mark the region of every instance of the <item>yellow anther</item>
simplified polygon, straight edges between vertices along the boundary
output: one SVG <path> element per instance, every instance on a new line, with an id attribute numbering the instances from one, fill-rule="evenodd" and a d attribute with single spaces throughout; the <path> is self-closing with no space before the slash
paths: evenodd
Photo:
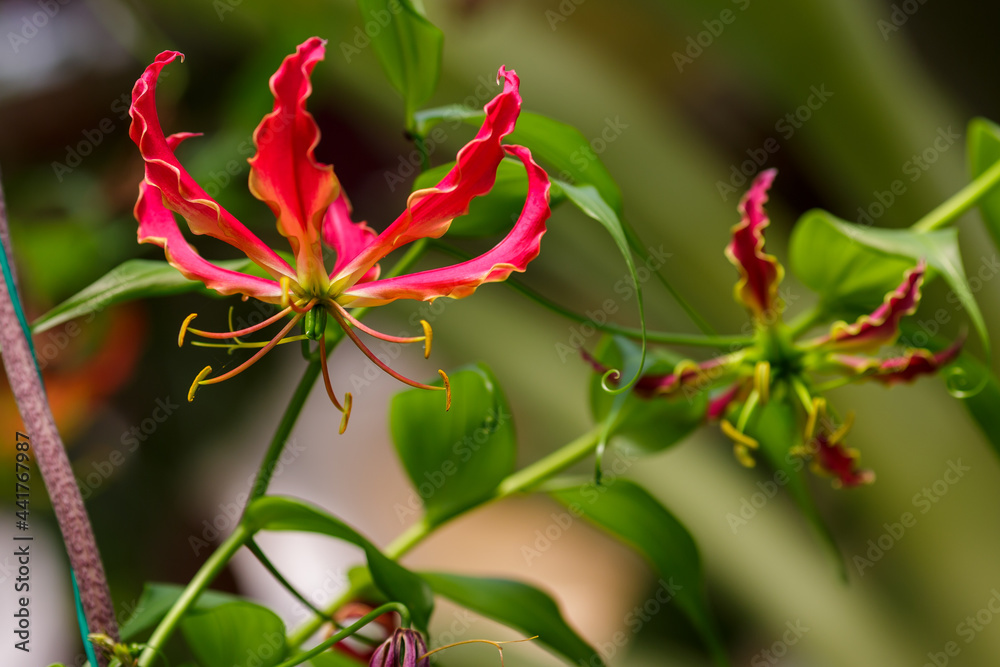
<path id="1" fill-rule="evenodd" d="M 836 444 L 844 438 L 849 431 L 853 424 L 854 418 L 854 413 L 850 411 L 847 415 L 843 423 L 829 438 L 829 443 L 832 445 Z"/>
<path id="2" fill-rule="evenodd" d="M 738 430 L 727 420 L 722 420 L 720 427 L 724 434 L 734 441 L 734 454 L 741 464 L 747 467 L 755 467 L 755 461 L 750 455 L 749 450 L 756 450 L 760 447 L 758 442 L 744 433 Z"/>
<path id="3" fill-rule="evenodd" d="M 346 393 L 344 400 L 344 407 L 341 421 L 339 429 L 339 434 L 343 434 L 346 430 L 351 413 L 353 401 L 352 393 Z"/>
<path id="4" fill-rule="evenodd" d="M 184 339 L 190 323 L 197 317 L 197 313 L 193 313 L 188 316 L 185 319 L 182 323 L 180 330 L 178 334 L 178 348 L 183 346 Z"/>
<path id="5" fill-rule="evenodd" d="M 188 402 L 193 402 L 195 393 L 201 382 L 212 370 L 212 366 L 206 366 L 195 378 L 188 392 Z"/>
<path id="6" fill-rule="evenodd" d="M 443 380 L 444 388 L 446 392 L 446 411 L 450 410 L 451 404 L 451 392 L 450 381 L 447 374 L 442 370 L 439 369 L 438 372 Z"/>
<path id="7" fill-rule="evenodd" d="M 422 319 L 420 322 L 424 331 L 424 353 L 425 359 L 429 358 L 431 352 L 433 333 L 431 326 L 427 321 Z"/>
<path id="8" fill-rule="evenodd" d="M 825 398 L 819 397 L 815 397 L 812 401 L 812 405 L 808 412 L 808 416 L 804 434 L 806 442 L 810 442 L 815 434 L 816 426 L 819 420 L 825 417 L 826 409 L 826 402 Z"/>
<path id="9" fill-rule="evenodd" d="M 769 362 L 765 361 L 760 361 L 755 365 L 754 380 L 754 387 L 759 395 L 761 405 L 765 405 L 769 399 L 769 390 L 771 382 L 771 368 Z"/>

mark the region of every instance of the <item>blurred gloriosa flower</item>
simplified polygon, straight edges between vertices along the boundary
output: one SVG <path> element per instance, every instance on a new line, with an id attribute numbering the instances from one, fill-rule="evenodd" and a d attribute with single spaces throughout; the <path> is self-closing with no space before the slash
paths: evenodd
<path id="1" fill-rule="evenodd" d="M 277 230 L 290 241 L 292 264 L 285 260 L 205 192 L 181 165 L 173 151 L 194 133 L 163 134 L 155 104 L 155 88 L 162 68 L 183 54 L 169 50 L 160 54 L 137 81 L 132 96 L 130 136 L 138 146 L 146 167 L 135 211 L 139 242 L 161 245 L 169 262 L 189 279 L 199 281 L 223 295 L 237 294 L 279 306 L 281 311 L 261 323 L 238 331 L 210 332 L 190 328 L 191 314 L 180 328 L 179 344 L 188 331 L 204 338 L 231 341 L 222 348 L 260 348 L 250 359 L 228 372 L 210 378 L 211 366 L 199 373 L 188 395 L 191 401 L 198 386 L 221 382 L 243 371 L 280 343 L 311 339 L 319 341 L 325 386 L 332 402 L 344 414 L 340 430 L 345 429 L 352 399 L 348 392 L 342 405 L 334 394 L 326 365 L 325 332 L 328 314 L 369 359 L 392 376 L 411 386 L 449 392 L 448 377 L 442 370 L 443 388 L 419 383 L 393 371 L 365 346 L 354 330 L 394 343 L 424 342 L 425 357 L 430 354 L 432 330 L 426 321 L 422 322 L 423 335 L 408 337 L 390 336 L 367 327 L 350 314 L 349 309 L 387 304 L 398 299 L 433 300 L 440 297 L 461 298 L 472 294 L 480 284 L 505 280 L 512 271 L 522 271 L 537 256 L 549 213 L 549 179 L 525 147 L 501 143 L 513 131 L 521 106 L 518 75 L 501 67 L 502 91 L 485 106 L 486 117 L 476 136 L 458 152 L 456 166 L 434 187 L 412 192 L 405 210 L 380 234 L 351 218 L 351 207 L 331 166 L 317 162 L 313 152 L 319 140 L 319 127 L 304 105 L 311 92 L 310 72 L 325 53 L 325 41 L 314 37 L 305 41 L 285 59 L 269 83 L 276 102 L 253 134 L 257 152 L 250 160 L 249 190 L 268 205 L 277 218 Z M 379 262 L 391 252 L 415 240 L 442 237 L 455 217 L 465 214 L 472 199 L 492 189 L 499 164 L 506 154 L 518 159 L 526 167 L 529 187 L 524 207 L 512 230 L 499 244 L 477 258 L 447 267 L 380 279 Z M 173 214 L 179 214 L 194 234 L 215 237 L 240 250 L 269 277 L 260 277 L 220 267 L 202 258 L 184 237 Z M 268 343 L 248 343 L 239 339 L 286 319 L 291 318 Z M 337 253 L 333 268 L 327 272 L 323 258 L 324 244 Z M 288 335 L 301 321 L 305 333 L 295 336 Z"/>
<path id="2" fill-rule="evenodd" d="M 670 373 L 644 375 L 632 390 L 642 398 L 713 391 L 706 410 L 707 419 L 719 421 L 721 429 L 734 443 L 735 456 L 746 466 L 755 465 L 752 453 L 760 444 L 747 430 L 753 416 L 779 392 L 797 405 L 803 417 L 802 445 L 791 447 L 791 453 L 809 461 L 813 470 L 832 477 L 834 486 L 852 487 L 872 482 L 875 474 L 857 467 L 858 452 L 843 444 L 854 415 L 840 418 L 829 409 L 822 392 L 847 383 L 872 380 L 889 386 L 937 371 L 957 357 L 963 342 L 961 338 L 937 354 L 925 349 L 907 349 L 903 355 L 885 358 L 867 355 L 897 342 L 902 318 L 915 312 L 926 271 L 925 261 L 906 271 L 902 281 L 873 312 L 850 323 L 838 320 L 826 335 L 798 341 L 801 327 L 785 324 L 781 315 L 785 305 L 777 290 L 785 272 L 775 257 L 764 252 L 764 231 L 770 222 L 763 207 L 777 171 L 770 169 L 759 174 L 739 203 L 740 222 L 732 228 L 732 240 L 724 252 L 740 273 L 734 296 L 749 309 L 755 330 L 754 344 L 703 362 L 681 361 Z M 599 372 L 607 369 L 587 355 Z M 825 382 L 821 376 L 840 376 Z"/>

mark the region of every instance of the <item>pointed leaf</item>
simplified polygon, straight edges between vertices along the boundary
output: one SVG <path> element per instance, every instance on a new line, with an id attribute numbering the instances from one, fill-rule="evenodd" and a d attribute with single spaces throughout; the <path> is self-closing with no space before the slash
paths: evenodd
<path id="1" fill-rule="evenodd" d="M 708 647 L 718 665 L 729 665 L 721 638 L 708 606 L 700 556 L 694 540 L 686 528 L 644 488 L 629 480 L 618 478 L 596 489 L 592 486 L 566 488 L 549 492 L 555 499 L 567 506 L 572 514 L 584 517 L 632 548 L 647 559 L 674 597 L 678 605 L 688 616 Z"/>
<path id="2" fill-rule="evenodd" d="M 78 317 L 99 312 L 111 305 L 143 298 L 173 295 L 198 290 L 211 294 L 215 293 L 205 289 L 203 284 L 186 278 L 165 261 L 135 259 L 127 261 L 34 321 L 32 329 L 34 333 L 40 333 Z M 214 262 L 220 267 L 236 271 L 245 271 L 253 264 L 248 259 Z"/>
<path id="3" fill-rule="evenodd" d="M 434 93 L 440 73 L 443 44 L 443 33 L 426 18 L 418 0 L 357 0 L 365 23 L 374 21 L 381 29 L 369 33 L 378 59 L 390 83 L 404 98 L 407 119 L 411 118 L 416 109 L 427 101 Z"/>
<path id="4" fill-rule="evenodd" d="M 421 573 L 435 593 L 486 617 L 517 629 L 528 637 L 538 635 L 538 641 L 576 664 L 600 667 L 604 664 L 599 655 L 567 624 L 557 605 L 549 595 L 534 587 L 521 582 L 503 579 L 481 578 L 442 573 Z"/>
<path id="5" fill-rule="evenodd" d="M 190 612 L 183 617 L 180 626 L 186 641 L 203 667 L 271 667 L 282 662 L 287 650 L 284 624 L 276 614 L 265 607 L 244 601 L 224 604 L 207 610 Z"/>
<path id="6" fill-rule="evenodd" d="M 460 369 L 450 374 L 452 405 L 449 411 L 443 410 L 443 395 L 416 388 L 394 395 L 390 409 L 390 428 L 397 453 L 424 505 L 428 520 L 433 524 L 440 523 L 489 498 L 499 483 L 514 470 L 516 461 L 516 443 L 510 408 L 492 371 L 483 364 Z"/>
<path id="7" fill-rule="evenodd" d="M 153 629 L 165 616 L 185 590 L 183 586 L 168 584 L 148 583 L 144 585 L 142 594 L 134 609 L 134 613 L 121 628 L 121 637 L 127 641 L 136 639 L 146 631 Z M 191 609 L 202 611 L 224 604 L 242 601 L 240 597 L 212 590 L 205 590 L 199 597 Z"/>
<path id="8" fill-rule="evenodd" d="M 962 402 L 992 447 L 996 454 L 1000 456 L 1000 412 L 997 408 L 1000 404 L 1000 379 L 985 365 L 964 351 L 954 363 L 951 373 L 956 373 L 947 378 L 948 382 L 959 381 L 964 387 L 982 387 L 981 391 L 970 395 L 960 396 Z"/>
<path id="9" fill-rule="evenodd" d="M 324 534 L 357 545 L 364 550 L 374 583 L 390 599 L 406 605 L 419 629 L 425 630 L 433 607 L 433 600 L 429 588 L 421 578 L 387 557 L 368 540 L 348 525 L 319 508 L 295 499 L 275 496 L 265 496 L 250 503 L 245 512 L 243 521 L 253 533 L 261 530 L 284 531 L 298 531 Z"/>
<path id="10" fill-rule="evenodd" d="M 771 400 L 760 412 L 747 428 L 747 433 L 760 443 L 760 452 L 764 458 L 776 471 L 777 481 L 781 480 L 804 516 L 819 534 L 834 560 L 841 578 L 847 580 L 846 564 L 832 533 L 819 512 L 810 491 L 803 470 L 806 462 L 790 453 L 792 449 L 802 444 L 802 433 L 797 424 L 795 408 L 782 400 Z"/>
<path id="11" fill-rule="evenodd" d="M 1000 160 L 1000 126 L 984 118 L 975 118 L 969 123 L 967 139 L 970 174 L 973 179 L 981 175 Z M 979 206 L 986 226 L 996 247 L 1000 248 L 1000 188 L 995 188 L 992 192 L 979 200 Z"/>

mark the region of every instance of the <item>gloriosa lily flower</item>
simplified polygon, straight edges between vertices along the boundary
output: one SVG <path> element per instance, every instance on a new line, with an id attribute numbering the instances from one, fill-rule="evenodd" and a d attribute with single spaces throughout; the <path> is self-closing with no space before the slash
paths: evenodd
<path id="1" fill-rule="evenodd" d="M 135 210 L 139 242 L 161 245 L 168 261 L 184 275 L 224 295 L 237 294 L 279 306 L 281 310 L 261 323 L 241 330 L 215 333 L 190 328 L 192 314 L 183 323 L 178 342 L 182 344 L 187 331 L 207 339 L 231 340 L 222 348 L 260 348 L 249 360 L 227 372 L 210 378 L 211 366 L 199 373 L 188 395 L 191 401 L 198 386 L 221 382 L 245 370 L 280 343 L 309 339 L 318 340 L 323 363 L 324 384 L 332 402 L 343 412 L 342 433 L 352 405 L 349 392 L 342 405 L 334 395 L 326 363 L 324 332 L 329 314 L 367 357 L 392 376 L 411 386 L 445 391 L 450 395 L 447 375 L 441 370 L 444 387 L 425 385 L 395 373 L 364 345 L 354 329 L 383 340 L 399 343 L 425 342 L 425 357 L 430 354 L 432 330 L 422 321 L 423 335 L 408 337 L 389 336 L 367 327 L 350 314 L 349 309 L 387 304 L 398 299 L 433 300 L 440 297 L 461 298 L 472 294 L 482 283 L 505 280 L 512 271 L 522 271 L 537 256 L 549 211 L 549 179 L 525 147 L 501 143 L 514 129 L 521 105 L 516 73 L 500 67 L 503 90 L 485 106 L 486 117 L 476 136 L 458 152 L 456 165 L 436 186 L 411 193 L 405 210 L 380 234 L 351 218 L 351 206 L 331 166 L 317 162 L 313 154 L 321 134 L 305 103 L 311 92 L 310 73 L 324 55 L 326 41 L 313 37 L 298 46 L 296 52 L 286 57 L 269 82 L 275 100 L 273 110 L 262 119 L 253 136 L 257 152 L 250 160 L 249 188 L 255 197 L 267 203 L 277 218 L 277 230 L 290 241 L 294 268 L 205 192 L 179 163 L 174 150 L 194 133 L 163 134 L 155 106 L 155 88 L 162 68 L 183 54 L 169 50 L 160 54 L 137 81 L 132 96 L 130 137 L 138 146 L 146 166 Z M 477 258 L 447 267 L 379 280 L 379 262 L 391 252 L 418 239 L 442 237 L 455 217 L 465 214 L 472 199 L 492 189 L 498 166 L 506 154 L 520 160 L 527 170 L 529 189 L 523 209 L 511 232 L 493 248 Z M 183 236 L 174 214 L 182 216 L 192 233 L 210 235 L 239 249 L 270 277 L 258 277 L 220 267 L 202 258 Z M 286 319 L 291 318 L 268 343 L 246 343 L 241 338 Z M 330 271 L 323 264 L 324 244 L 337 253 Z M 288 336 L 300 321 L 304 326 L 304 335 Z"/>
<path id="2" fill-rule="evenodd" d="M 426 657 L 427 651 L 427 646 L 423 637 L 419 632 L 409 629 L 396 629 L 392 636 L 377 648 L 369 663 L 369 667 L 430 667 L 430 660 Z"/>
<path id="3" fill-rule="evenodd" d="M 770 222 L 763 207 L 777 171 L 770 169 L 759 174 L 739 204 L 740 222 L 732 228 L 732 239 L 724 253 L 740 272 L 734 296 L 749 309 L 756 333 L 755 344 L 703 362 L 683 361 L 667 374 L 642 376 L 632 391 L 644 398 L 694 393 L 719 387 L 708 403 L 706 418 L 719 421 L 722 431 L 733 440 L 735 456 L 747 467 L 756 464 L 751 454 L 760 444 L 745 431 L 754 413 L 769 401 L 774 391 L 790 392 L 804 414 L 803 445 L 793 449 L 793 453 L 809 460 L 814 471 L 832 476 L 834 486 L 856 486 L 874 481 L 874 473 L 857 468 L 858 451 L 848 448 L 843 441 L 854 418 L 850 413 L 843 419 L 831 419 L 825 398 L 814 394 L 846 382 L 872 380 L 887 386 L 914 380 L 917 376 L 934 373 L 959 355 L 962 339 L 936 354 L 924 349 L 908 349 L 904 355 L 885 359 L 859 354 L 875 352 L 898 341 L 900 319 L 915 312 L 927 268 L 923 261 L 905 272 L 901 285 L 887 295 L 879 308 L 852 323 L 836 322 L 827 335 L 800 341 L 781 317 L 784 304 L 777 290 L 785 272 L 775 257 L 764 252 L 764 231 Z M 821 383 L 813 376 L 838 374 L 842 378 Z M 607 370 L 588 356 L 598 370 Z"/>

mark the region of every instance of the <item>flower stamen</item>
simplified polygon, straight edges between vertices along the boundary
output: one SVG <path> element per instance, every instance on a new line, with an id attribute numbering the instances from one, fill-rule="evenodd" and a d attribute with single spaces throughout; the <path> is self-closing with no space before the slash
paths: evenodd
<path id="1" fill-rule="evenodd" d="M 424 320 L 420 320 L 424 330 L 424 336 L 404 337 L 394 336 L 380 332 L 368 326 L 350 314 L 344 307 L 334 301 L 333 304 L 343 318 L 352 326 L 376 338 L 389 342 L 405 344 L 425 341 L 425 358 L 429 357 L 430 344 L 429 342 L 432 336 L 432 332 L 429 324 Z"/>
<path id="2" fill-rule="evenodd" d="M 349 419 L 352 402 L 352 397 L 350 393 L 345 394 L 345 405 L 342 406 L 335 395 L 330 377 L 327 361 L 327 353 L 325 341 L 325 336 L 319 338 L 320 357 L 322 374 L 325 389 L 331 401 L 337 409 L 343 413 L 339 433 L 344 434 Z"/>
<path id="3" fill-rule="evenodd" d="M 237 331 L 232 330 L 231 317 L 230 320 L 230 331 L 226 332 L 211 332 L 194 329 L 189 327 L 190 323 L 198 314 L 192 314 L 188 316 L 182 324 L 178 340 L 179 344 L 183 343 L 185 333 L 188 331 L 203 338 L 218 339 L 235 339 L 241 336 L 254 333 L 267 327 L 283 318 L 287 315 L 292 312 L 292 307 L 287 307 L 270 317 L 259 323 Z"/>
<path id="4" fill-rule="evenodd" d="M 204 379 L 207 374 L 211 372 L 211 367 L 206 367 L 196 378 L 189 391 L 188 397 L 189 401 L 193 401 L 194 394 L 198 386 L 218 383 L 236 376 L 254 364 L 281 342 L 281 341 L 304 316 L 299 314 L 293 317 L 285 327 L 270 341 L 256 353 L 246 361 L 234 369 L 214 378 Z"/>
<path id="5" fill-rule="evenodd" d="M 734 454 L 740 463 L 746 467 L 751 468 L 755 466 L 756 462 L 750 454 L 750 450 L 755 450 L 759 449 L 759 443 L 754 439 L 734 427 L 728 420 L 724 419 L 720 422 L 720 427 L 724 434 L 734 441 Z"/>
<path id="6" fill-rule="evenodd" d="M 447 376 L 442 370 L 438 371 L 446 381 L 443 387 L 434 386 L 418 382 L 404 376 L 390 368 L 375 355 L 361 340 L 344 317 L 335 308 L 332 312 L 345 333 L 365 356 L 385 372 L 399 381 L 412 387 L 436 391 L 446 391 L 447 395 L 446 404 L 446 410 L 450 408 L 451 400 L 450 384 L 447 380 Z"/>

